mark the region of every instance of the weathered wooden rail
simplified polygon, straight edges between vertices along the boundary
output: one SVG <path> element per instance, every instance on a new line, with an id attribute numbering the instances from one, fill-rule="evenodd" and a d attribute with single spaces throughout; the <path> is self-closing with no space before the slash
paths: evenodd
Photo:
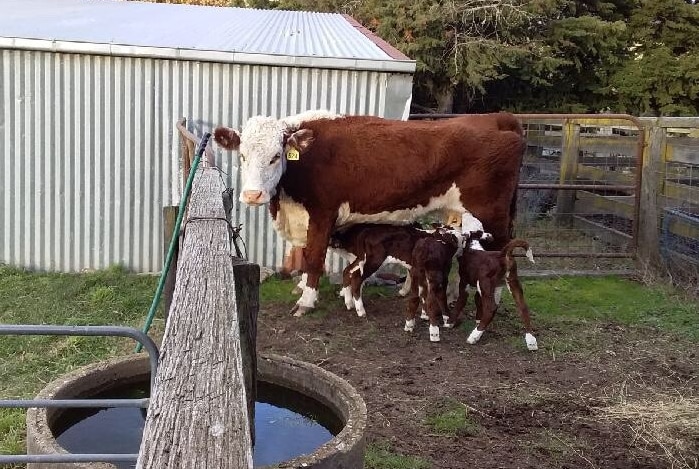
<path id="1" fill-rule="evenodd" d="M 216 167 L 202 167 L 197 171 L 188 207 L 177 267 L 176 281 L 161 348 L 161 360 L 146 421 L 137 467 L 145 469 L 188 468 L 206 468 L 229 469 L 252 468 L 252 454 L 256 367 L 255 346 L 256 318 L 259 305 L 259 266 L 232 257 L 229 215 L 224 208 L 222 195 L 225 188 Z"/>

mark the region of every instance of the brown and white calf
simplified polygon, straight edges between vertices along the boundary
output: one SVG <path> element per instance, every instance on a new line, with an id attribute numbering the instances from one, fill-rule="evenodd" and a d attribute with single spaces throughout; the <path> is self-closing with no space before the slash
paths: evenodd
<path id="1" fill-rule="evenodd" d="M 323 111 L 311 111 L 282 119 L 258 116 L 247 120 L 240 134 L 232 128 L 218 127 L 214 133 L 216 142 L 223 148 L 240 152 L 241 201 L 249 205 L 269 204 L 275 227 L 279 234 L 293 245 L 303 247 L 308 277 L 301 296 L 293 310 L 300 313 L 313 308 L 331 234 L 339 228 L 359 223 L 406 223 L 430 213 L 473 215 L 482 221 L 494 237 L 494 247 L 502 247 L 511 238 L 518 180 L 522 158 L 526 145 L 521 125 L 513 115 L 505 113 L 461 116 L 437 121 L 398 121 L 366 116 L 342 116 Z"/>
<path id="2" fill-rule="evenodd" d="M 405 331 L 410 332 L 414 330 L 418 310 L 422 303 L 429 320 L 429 333 L 430 341 L 435 342 L 440 341 L 439 325 L 445 319 L 445 327 L 450 327 L 446 295 L 449 275 L 454 257 L 462 253 L 463 241 L 463 236 L 460 229 L 438 228 L 434 233 L 417 241 L 412 254 L 413 265 L 410 270 L 411 282 L 411 289 L 407 304 L 406 314 Z"/>
<path id="3" fill-rule="evenodd" d="M 347 309 L 355 309 L 359 316 L 364 316 L 366 312 L 361 295 L 362 288 L 364 281 L 376 272 L 386 262 L 397 263 L 405 267 L 408 271 L 405 283 L 399 292 L 400 296 L 404 296 L 410 291 L 411 281 L 410 271 L 413 264 L 413 255 L 416 243 L 422 239 L 433 237 L 437 228 L 443 231 L 451 228 L 443 225 L 434 225 L 426 230 L 416 223 L 409 225 L 363 224 L 351 225 L 347 228 L 336 232 L 331 236 L 330 247 L 336 250 L 343 251 L 352 255 L 355 259 L 343 270 L 343 280 L 341 293 L 344 298 Z M 478 220 L 468 220 L 465 229 L 483 229 Z M 474 244 L 481 240 L 491 240 L 490 234 L 485 234 L 481 237 L 473 240 Z M 299 286 L 303 287 L 303 280 Z"/>
<path id="4" fill-rule="evenodd" d="M 418 240 L 430 235 L 428 231 L 421 229 L 418 224 L 406 225 L 366 224 L 362 223 L 334 233 L 330 240 L 330 247 L 351 253 L 356 258 L 343 271 L 343 286 L 341 292 L 344 298 L 347 309 L 355 309 L 359 316 L 364 316 L 366 312 L 361 295 L 362 288 L 364 281 L 372 275 L 387 261 L 400 263 L 409 269 L 412 264 L 412 255 L 415 244 Z M 404 288 L 409 288 L 409 275 Z"/>
<path id="5" fill-rule="evenodd" d="M 450 323 L 457 323 L 468 298 L 467 286 L 475 287 L 477 291 L 475 296 L 476 308 L 476 328 L 472 331 L 467 340 L 468 344 L 476 344 L 491 321 L 497 308 L 496 297 L 496 289 L 504 281 L 513 296 L 517 310 L 524 324 L 525 336 L 525 342 L 529 350 L 538 350 L 537 340 L 532 333 L 529 310 L 525 300 L 522 287 L 517 274 L 517 265 L 512 255 L 513 249 L 520 248 L 525 249 L 527 258 L 533 263 L 533 254 L 527 242 L 519 239 L 514 239 L 509 242 L 499 251 L 486 251 L 473 248 L 467 240 L 467 246 L 459 258 L 459 295 L 455 306 L 450 315 Z M 471 236 L 479 236 L 477 232 Z"/>

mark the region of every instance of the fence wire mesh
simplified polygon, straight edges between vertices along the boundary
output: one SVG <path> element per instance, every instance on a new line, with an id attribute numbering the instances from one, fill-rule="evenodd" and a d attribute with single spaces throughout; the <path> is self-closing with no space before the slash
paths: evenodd
<path id="1" fill-rule="evenodd" d="M 691 288 L 698 289 L 699 279 L 699 118 L 694 121 L 684 121 L 685 126 L 675 128 L 669 127 L 665 129 L 665 142 L 663 160 L 658 178 L 661 182 L 659 221 L 659 240 L 661 257 L 669 274 L 679 283 L 685 283 Z"/>
<path id="2" fill-rule="evenodd" d="M 542 121 L 536 118 L 522 118 L 528 144 L 521 172 L 515 235 L 529 241 L 538 257 L 536 266 L 522 266 L 522 270 L 551 270 L 555 272 L 583 271 L 601 273 L 633 270 L 633 229 L 635 213 L 638 129 L 623 122 L 612 124 L 601 119 L 599 123 L 577 123 L 562 117 L 557 120 Z M 562 184 L 580 186 L 572 190 L 559 188 L 527 189 L 530 184 Z"/>

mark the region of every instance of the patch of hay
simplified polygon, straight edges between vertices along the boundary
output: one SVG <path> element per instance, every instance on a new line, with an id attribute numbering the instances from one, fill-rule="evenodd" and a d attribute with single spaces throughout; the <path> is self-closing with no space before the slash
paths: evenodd
<path id="1" fill-rule="evenodd" d="M 629 426 L 635 436 L 633 444 L 644 450 L 661 449 L 672 468 L 687 468 L 694 469 L 699 467 L 699 398 L 687 398 L 675 396 L 659 396 L 655 399 L 623 403 L 595 409 L 606 420 L 619 422 Z"/>

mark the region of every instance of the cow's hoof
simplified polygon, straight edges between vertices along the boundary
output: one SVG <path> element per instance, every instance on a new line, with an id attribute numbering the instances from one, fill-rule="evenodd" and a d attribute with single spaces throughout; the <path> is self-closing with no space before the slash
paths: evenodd
<path id="1" fill-rule="evenodd" d="M 413 332 L 414 330 L 415 324 L 415 320 L 413 319 L 409 320 L 406 320 L 404 328 L 405 333 L 406 332 Z"/>
<path id="2" fill-rule="evenodd" d="M 423 309 L 420 316 L 420 319 L 425 320 L 429 320 L 429 317 Z"/>
<path id="3" fill-rule="evenodd" d="M 525 342 L 529 351 L 534 351 L 538 350 L 538 346 L 536 338 L 531 334 L 526 332 L 525 337 Z"/>
<path id="4" fill-rule="evenodd" d="M 443 325 L 444 328 L 450 329 L 455 327 L 455 324 L 445 321 Z"/>
<path id="5" fill-rule="evenodd" d="M 430 325 L 429 328 L 429 337 L 431 342 L 439 342 L 440 340 L 440 335 L 439 326 L 434 326 Z"/>
<path id="6" fill-rule="evenodd" d="M 290 310 L 291 314 L 295 317 L 301 317 L 307 312 L 311 310 L 312 308 L 306 306 L 302 306 L 297 304 Z"/>
<path id="7" fill-rule="evenodd" d="M 474 329 L 471 333 L 467 339 L 467 343 L 472 344 L 473 344 L 477 343 L 480 339 L 484 331 L 481 331 L 477 329 Z"/>

